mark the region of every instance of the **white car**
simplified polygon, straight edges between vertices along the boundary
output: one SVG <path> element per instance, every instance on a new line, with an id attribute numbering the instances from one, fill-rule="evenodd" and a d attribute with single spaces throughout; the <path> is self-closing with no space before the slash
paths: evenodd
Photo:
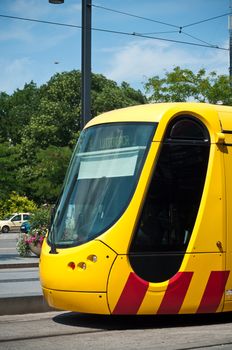
<path id="1" fill-rule="evenodd" d="M 22 223 L 29 220 L 30 218 L 30 213 L 15 213 L 10 216 L 2 220 L 0 220 L 0 232 L 4 233 L 8 233 L 11 230 L 15 230 L 19 231 L 20 227 Z"/>

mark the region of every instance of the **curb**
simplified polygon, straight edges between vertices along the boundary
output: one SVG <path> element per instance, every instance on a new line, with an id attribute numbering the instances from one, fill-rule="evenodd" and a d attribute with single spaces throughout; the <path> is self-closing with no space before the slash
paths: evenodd
<path id="1" fill-rule="evenodd" d="M 25 314 L 32 313 L 38 313 L 54 311 L 55 309 L 50 307 L 45 300 L 43 296 L 44 295 L 32 295 L 31 296 L 27 296 L 5 297 L 0 297 L 0 316 L 7 315 Z"/>
<path id="2" fill-rule="evenodd" d="M 39 263 L 37 262 L 33 262 L 35 263 L 10 263 L 0 264 L 0 269 L 8 269 L 15 268 L 13 269 L 18 268 L 28 268 L 39 267 Z"/>

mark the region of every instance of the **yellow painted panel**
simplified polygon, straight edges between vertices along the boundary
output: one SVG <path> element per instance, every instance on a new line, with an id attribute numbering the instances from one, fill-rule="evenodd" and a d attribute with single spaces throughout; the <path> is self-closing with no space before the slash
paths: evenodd
<path id="1" fill-rule="evenodd" d="M 226 144 L 230 144 L 231 146 L 232 142 L 232 134 L 228 134 L 224 133 L 225 137 L 224 143 Z M 227 152 L 227 150 L 225 149 L 226 154 Z"/>
<path id="2" fill-rule="evenodd" d="M 184 263 L 185 267 L 185 271 L 193 271 L 193 276 L 189 287 L 183 303 L 179 313 L 195 313 L 198 308 L 206 287 L 211 271 L 225 271 L 225 254 L 215 253 L 201 253 L 199 254 L 186 254 Z M 181 272 L 183 269 L 181 266 Z"/>
<path id="3" fill-rule="evenodd" d="M 149 104 L 129 107 L 108 112 L 104 113 L 97 117 L 90 120 L 86 127 L 86 128 L 95 125 L 103 123 L 116 122 L 158 122 L 162 121 L 164 126 L 169 121 L 175 116 L 179 114 L 190 114 L 194 115 L 203 121 L 207 126 L 211 135 L 211 142 L 215 142 L 215 133 L 221 132 L 221 129 L 218 117 L 218 111 L 225 110 L 225 107 L 203 103 L 157 103 L 155 104 Z M 160 137 L 156 140 L 161 140 L 163 135 L 163 131 L 161 127 L 160 132 L 161 130 Z M 159 136 L 159 129 L 158 134 Z"/>
<path id="4" fill-rule="evenodd" d="M 109 273 L 111 267 L 116 255 L 110 248 L 98 241 L 92 241 L 74 248 L 59 249 L 57 254 L 49 254 L 50 248 L 44 241 L 40 262 L 40 273 L 41 283 L 43 287 L 50 289 L 72 291 L 96 291 L 105 292 Z M 97 261 L 95 263 L 91 257 L 95 256 Z"/>
<path id="5" fill-rule="evenodd" d="M 45 298 L 50 306 L 59 309 L 64 310 L 68 310 L 78 312 L 88 313 L 103 314 L 109 314 L 109 310 L 108 308 L 106 294 L 104 293 L 98 293 L 70 292 L 51 290 L 44 288 L 43 287 L 43 291 Z"/>
<path id="6" fill-rule="evenodd" d="M 232 122 L 231 118 L 232 112 L 232 108 L 228 106 L 225 106 L 221 108 L 223 109 L 219 109 L 219 117 L 221 121 L 222 127 L 223 130 L 227 130 L 228 131 L 232 130 Z"/>
<path id="7" fill-rule="evenodd" d="M 165 292 L 165 290 L 161 291 L 155 291 L 157 292 L 151 291 L 149 289 L 146 294 L 144 299 L 139 309 L 138 314 L 142 315 L 143 313 L 144 315 L 151 314 L 156 314 L 159 308 L 164 296 Z M 158 287 L 157 290 L 159 289 Z"/>
<path id="8" fill-rule="evenodd" d="M 116 305 L 126 283 L 128 279 L 129 275 L 132 271 L 131 267 L 128 260 L 128 257 L 124 255 L 119 255 L 116 259 L 111 270 L 109 278 L 107 291 L 109 307 L 112 313 Z"/>

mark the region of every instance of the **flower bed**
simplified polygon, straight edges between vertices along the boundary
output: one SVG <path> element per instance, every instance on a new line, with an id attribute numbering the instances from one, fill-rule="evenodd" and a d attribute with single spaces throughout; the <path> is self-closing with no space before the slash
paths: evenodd
<path id="1" fill-rule="evenodd" d="M 36 212 L 35 212 L 30 222 L 30 228 L 29 232 L 25 233 L 20 233 L 18 237 L 17 242 L 16 248 L 19 254 L 19 255 L 24 257 L 29 256 L 33 253 L 39 256 L 40 254 L 41 249 L 43 241 L 47 233 L 48 229 L 50 213 L 51 212 L 46 209 L 40 209 Z"/>

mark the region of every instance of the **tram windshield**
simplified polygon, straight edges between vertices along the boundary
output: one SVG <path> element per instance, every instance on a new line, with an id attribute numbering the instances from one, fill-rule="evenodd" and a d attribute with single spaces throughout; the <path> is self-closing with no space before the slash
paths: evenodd
<path id="1" fill-rule="evenodd" d="M 58 247 L 67 247 L 80 245 L 98 236 L 111 226 L 122 214 L 126 208 L 133 194 L 148 150 L 157 125 L 156 123 L 113 123 L 94 126 L 84 130 L 81 135 L 78 143 L 74 152 L 66 178 L 63 191 L 54 218 L 49 237 L 48 242 L 54 244 Z"/>

